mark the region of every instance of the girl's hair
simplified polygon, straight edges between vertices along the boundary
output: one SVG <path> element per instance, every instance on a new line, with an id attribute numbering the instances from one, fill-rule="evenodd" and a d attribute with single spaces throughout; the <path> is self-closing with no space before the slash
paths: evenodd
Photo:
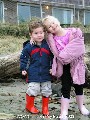
<path id="1" fill-rule="evenodd" d="M 32 20 L 29 24 L 29 32 L 32 33 L 34 29 L 41 27 L 42 27 L 44 31 L 44 26 L 41 20 Z"/>
<path id="2" fill-rule="evenodd" d="M 45 17 L 42 21 L 45 27 L 47 27 L 46 22 L 50 21 L 54 21 L 55 22 L 59 25 L 60 25 L 60 23 L 58 19 L 53 16 L 48 15 L 48 16 Z"/>
<path id="3" fill-rule="evenodd" d="M 56 18 L 53 16 L 52 16 L 49 15 L 45 17 L 42 21 L 45 26 L 45 23 L 48 21 L 54 21 L 58 23 L 59 25 L 60 23 L 60 21 Z"/>

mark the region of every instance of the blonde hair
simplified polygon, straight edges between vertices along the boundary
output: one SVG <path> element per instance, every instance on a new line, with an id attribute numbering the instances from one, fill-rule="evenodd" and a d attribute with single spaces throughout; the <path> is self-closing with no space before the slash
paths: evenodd
<path id="1" fill-rule="evenodd" d="M 47 26 L 47 22 L 52 22 L 53 21 L 59 25 L 60 25 L 60 23 L 58 19 L 53 16 L 48 15 L 47 17 L 46 15 L 46 17 L 42 19 L 42 24 L 43 22 L 45 32 L 49 31 L 48 30 Z"/>
<path id="2" fill-rule="evenodd" d="M 58 19 L 53 16 L 52 16 L 49 15 L 45 17 L 42 21 L 45 26 L 47 25 L 45 23 L 49 21 L 55 21 L 59 26 L 60 24 L 60 23 Z"/>

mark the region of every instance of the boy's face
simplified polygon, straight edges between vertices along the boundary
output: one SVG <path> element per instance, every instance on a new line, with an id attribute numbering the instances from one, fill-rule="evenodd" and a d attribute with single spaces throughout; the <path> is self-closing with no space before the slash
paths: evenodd
<path id="1" fill-rule="evenodd" d="M 44 38 L 44 32 L 43 27 L 38 27 L 40 28 L 33 29 L 33 31 L 30 35 L 32 40 L 33 40 L 37 43 L 43 42 L 42 41 Z"/>

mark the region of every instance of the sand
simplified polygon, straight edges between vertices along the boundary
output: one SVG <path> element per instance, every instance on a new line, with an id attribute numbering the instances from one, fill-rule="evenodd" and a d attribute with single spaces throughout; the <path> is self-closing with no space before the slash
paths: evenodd
<path id="1" fill-rule="evenodd" d="M 52 95 L 51 99 L 50 100 L 49 106 L 50 116 L 47 118 L 45 118 L 40 112 L 38 115 L 34 115 L 30 113 L 25 110 L 25 98 L 27 87 L 28 84 L 23 79 L 19 78 L 13 79 L 15 78 L 11 78 L 10 82 L 4 83 L 5 82 L 1 83 L 0 84 L 0 120 L 58 120 L 60 111 L 60 100 L 58 99 L 61 99 L 54 96 L 56 95 Z M 72 120 L 90 120 L 90 117 L 85 116 L 81 115 L 79 111 L 75 102 L 75 98 L 73 97 L 72 97 L 70 102 L 69 115 L 69 119 Z M 90 89 L 86 89 L 85 87 L 84 91 L 85 97 L 85 102 L 86 106 L 90 111 Z M 40 111 L 42 111 L 41 106 L 42 108 L 42 98 L 43 97 L 39 96 L 35 99 L 35 104 Z"/>

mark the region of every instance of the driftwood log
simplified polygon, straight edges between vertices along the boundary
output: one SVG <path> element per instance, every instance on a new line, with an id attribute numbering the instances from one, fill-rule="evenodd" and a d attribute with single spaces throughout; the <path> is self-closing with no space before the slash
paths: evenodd
<path id="1" fill-rule="evenodd" d="M 13 54 L 1 57 L 0 58 L 0 79 L 7 78 L 5 77 L 10 77 L 16 74 L 20 73 L 19 62 L 19 60 L 20 52 Z"/>
<path id="2" fill-rule="evenodd" d="M 20 52 L 13 54 L 1 57 L 0 58 L 0 80 L 2 80 L 9 77 L 13 77 L 15 75 L 20 74 L 20 63 L 19 65 L 20 61 L 19 63 Z M 85 57 L 85 61 L 87 65 L 86 70 L 86 79 L 90 81 L 90 54 L 86 53 Z"/>

